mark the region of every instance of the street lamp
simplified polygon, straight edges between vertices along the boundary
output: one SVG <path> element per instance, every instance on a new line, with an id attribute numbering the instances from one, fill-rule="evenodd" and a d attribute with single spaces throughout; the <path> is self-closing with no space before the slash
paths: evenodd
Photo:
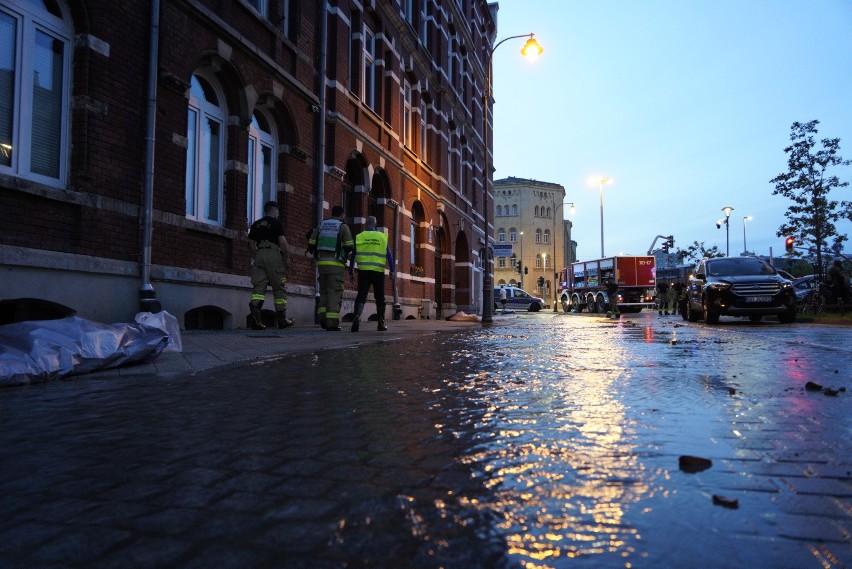
<path id="1" fill-rule="evenodd" d="M 489 161 L 488 111 L 490 102 L 492 98 L 492 63 L 493 55 L 497 48 L 505 42 L 512 39 L 528 38 L 524 46 L 519 52 L 524 56 L 533 59 L 543 53 L 543 49 L 535 39 L 533 33 L 506 37 L 488 49 L 485 65 L 486 69 L 486 87 L 483 93 L 483 134 L 484 156 L 483 216 L 485 243 L 483 265 L 483 298 L 482 323 L 489 323 L 493 321 L 493 290 L 491 278 L 493 259 L 489 256 L 488 229 L 488 219 L 489 205 L 487 199 L 491 175 Z"/>
<path id="2" fill-rule="evenodd" d="M 609 177 L 594 177 L 589 180 L 593 184 L 598 183 L 600 200 L 600 229 L 601 251 L 601 258 L 605 257 L 604 250 L 604 224 L 603 201 L 603 184 L 612 184 L 612 179 Z"/>
<path id="3" fill-rule="evenodd" d="M 748 252 L 746 236 L 746 222 L 751 220 L 754 218 L 751 216 L 744 216 L 743 219 L 743 234 L 744 250 L 744 254 L 748 256 Z"/>
<path id="4" fill-rule="evenodd" d="M 729 206 L 726 206 L 721 209 L 725 215 L 724 220 L 717 221 L 717 228 L 721 228 L 721 223 L 724 222 L 726 229 L 726 256 L 730 256 L 729 227 L 729 221 L 730 215 L 734 208 Z"/>
<path id="5" fill-rule="evenodd" d="M 524 231 L 519 231 L 520 239 L 520 253 L 519 257 L 520 269 L 519 271 L 520 275 L 520 288 L 524 290 L 523 278 L 524 274 L 523 263 L 523 251 L 524 253 L 523 244 L 523 239 Z"/>

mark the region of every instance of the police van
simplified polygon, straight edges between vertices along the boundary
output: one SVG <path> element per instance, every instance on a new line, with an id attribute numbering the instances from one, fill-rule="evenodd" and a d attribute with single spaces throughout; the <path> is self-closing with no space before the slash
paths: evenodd
<path id="1" fill-rule="evenodd" d="M 539 312 L 545 305 L 544 300 L 533 296 L 519 288 L 508 285 L 504 287 L 506 292 L 506 309 L 516 310 L 520 309 L 532 312 Z M 494 307 L 496 311 L 502 309 L 501 294 L 501 286 L 494 288 Z"/>

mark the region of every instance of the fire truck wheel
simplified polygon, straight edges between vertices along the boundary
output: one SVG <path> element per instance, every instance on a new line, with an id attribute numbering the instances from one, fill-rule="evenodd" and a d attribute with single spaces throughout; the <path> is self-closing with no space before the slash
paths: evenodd
<path id="1" fill-rule="evenodd" d="M 607 304 L 605 299 L 603 295 L 598 295 L 596 300 L 597 308 L 597 312 L 601 313 L 605 313 L 607 310 Z"/>

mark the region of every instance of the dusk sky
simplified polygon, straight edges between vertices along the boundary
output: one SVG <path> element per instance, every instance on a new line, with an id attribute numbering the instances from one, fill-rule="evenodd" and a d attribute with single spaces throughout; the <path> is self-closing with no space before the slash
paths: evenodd
<path id="1" fill-rule="evenodd" d="M 573 220 L 579 260 L 595 258 L 600 255 L 600 211 L 598 186 L 587 183 L 591 175 L 612 177 L 614 183 L 603 190 L 605 254 L 644 254 L 657 235 L 674 235 L 676 247 L 687 247 L 696 240 L 725 251 L 725 227 L 715 228 L 725 206 L 734 207 L 730 220 L 730 253 L 736 255 L 743 251 L 743 216 L 754 216 L 746 225 L 747 249 L 763 255 L 784 255 L 784 240 L 776 235 L 790 200 L 773 194 L 772 178 L 787 170 L 787 153 L 792 123 L 820 120 L 818 138 L 840 138 L 840 156 L 852 160 L 852 0 L 499 0 L 497 39 L 533 32 L 545 51 L 534 63 L 519 55 L 524 39 L 509 40 L 494 51 L 494 180 L 512 176 L 560 184 L 566 189 L 566 201 L 575 203 L 576 213 L 571 217 L 566 204 L 563 216 Z M 852 200 L 852 189 L 846 187 L 831 194 L 834 199 Z M 835 170 L 841 180 L 852 181 L 852 166 Z M 852 224 L 846 220 L 837 225 L 839 232 L 850 235 Z"/>

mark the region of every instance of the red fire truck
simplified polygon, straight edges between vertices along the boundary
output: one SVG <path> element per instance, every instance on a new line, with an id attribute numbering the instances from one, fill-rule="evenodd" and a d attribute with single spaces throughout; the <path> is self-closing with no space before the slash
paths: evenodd
<path id="1" fill-rule="evenodd" d="M 639 312 L 644 307 L 654 308 L 655 298 L 655 264 L 653 256 L 616 256 L 606 258 L 574 263 L 561 271 L 559 294 L 560 304 L 565 312 L 586 310 L 601 313 L 606 312 L 610 302 L 606 290 L 606 281 L 612 277 L 618 284 L 619 306 L 620 312 Z"/>

